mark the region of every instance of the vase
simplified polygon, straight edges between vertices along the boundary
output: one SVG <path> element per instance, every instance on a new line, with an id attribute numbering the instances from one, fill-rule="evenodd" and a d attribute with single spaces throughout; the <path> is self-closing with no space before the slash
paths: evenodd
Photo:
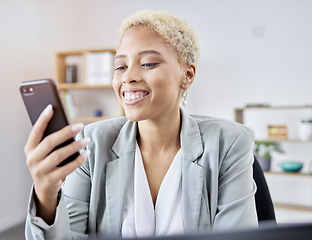
<path id="1" fill-rule="evenodd" d="M 299 130 L 298 135 L 299 133 L 299 138 L 303 141 L 307 141 L 312 140 L 312 123 L 308 122 L 301 122 L 299 126 Z"/>
<path id="2" fill-rule="evenodd" d="M 271 167 L 271 159 L 269 159 L 261 157 L 258 156 L 257 159 L 263 171 L 269 171 Z"/>

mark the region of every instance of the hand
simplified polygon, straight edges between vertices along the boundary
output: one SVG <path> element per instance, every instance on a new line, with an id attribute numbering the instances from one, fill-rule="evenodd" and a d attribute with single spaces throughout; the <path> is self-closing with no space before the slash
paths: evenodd
<path id="1" fill-rule="evenodd" d="M 50 104 L 41 114 L 31 130 L 27 143 L 24 149 L 27 160 L 27 164 L 34 182 L 34 189 L 37 199 L 37 215 L 43 218 L 48 224 L 52 224 L 54 221 L 58 198 L 58 193 L 61 189 L 62 181 L 69 174 L 82 165 L 87 159 L 90 152 L 87 150 L 79 156 L 73 161 L 61 167 L 56 166 L 68 157 L 86 146 L 90 140 L 89 138 L 85 138 L 78 141 L 75 141 L 68 145 L 55 151 L 51 152 L 55 147 L 67 140 L 76 136 L 83 128 L 83 124 L 70 125 L 46 137 L 42 140 L 43 135 L 48 123 L 51 119 L 53 115 L 53 110 Z"/>

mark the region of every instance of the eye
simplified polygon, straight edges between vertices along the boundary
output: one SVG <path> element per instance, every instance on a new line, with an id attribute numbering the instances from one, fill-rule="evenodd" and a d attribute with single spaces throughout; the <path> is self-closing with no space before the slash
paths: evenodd
<path id="1" fill-rule="evenodd" d="M 159 63 L 144 63 L 140 65 L 143 67 L 149 68 L 153 68 L 159 65 Z"/>
<path id="2" fill-rule="evenodd" d="M 115 69 L 115 71 L 123 71 L 127 69 L 127 66 L 123 65 L 119 66 L 118 65 Z"/>

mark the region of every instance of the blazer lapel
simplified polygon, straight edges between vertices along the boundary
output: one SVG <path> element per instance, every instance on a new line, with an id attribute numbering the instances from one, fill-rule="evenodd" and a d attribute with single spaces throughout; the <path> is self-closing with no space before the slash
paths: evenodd
<path id="1" fill-rule="evenodd" d="M 132 122 L 128 121 L 121 130 L 112 148 L 118 158 L 106 164 L 106 194 L 107 220 L 108 234 L 111 236 L 120 236 L 123 217 L 123 212 L 128 191 L 128 185 L 132 176 L 134 165 L 136 137 L 137 124 Z M 184 226 L 186 231 L 196 231 L 198 227 L 204 179 L 204 168 L 196 163 L 203 153 L 203 147 L 197 122 L 191 117 L 181 111 L 182 117 L 181 139 L 182 155 L 182 206 Z"/>
<path id="2" fill-rule="evenodd" d="M 182 116 L 181 140 L 182 154 L 182 206 L 183 216 L 185 231 L 189 232 L 197 230 L 199 224 L 200 212 L 204 179 L 204 168 L 196 163 L 203 153 L 203 146 L 202 142 L 199 128 L 197 123 L 195 119 L 186 114 L 181 110 Z"/>
<path id="3" fill-rule="evenodd" d="M 108 234 L 111 236 L 120 236 L 121 232 L 121 228 L 123 219 L 123 212 L 125 205 L 128 189 L 129 183 L 133 173 L 135 153 L 136 133 L 136 124 L 132 122 L 128 121 L 123 127 L 120 132 L 112 148 L 115 153 L 118 157 L 117 159 L 107 163 L 106 166 L 106 190 L 107 224 Z"/>
<path id="4" fill-rule="evenodd" d="M 182 162 L 182 209 L 185 231 L 190 232 L 196 231 L 198 227 L 199 223 L 201 202 L 202 200 L 202 196 L 204 177 L 204 172 L 202 167 L 192 162 L 186 160 Z"/>

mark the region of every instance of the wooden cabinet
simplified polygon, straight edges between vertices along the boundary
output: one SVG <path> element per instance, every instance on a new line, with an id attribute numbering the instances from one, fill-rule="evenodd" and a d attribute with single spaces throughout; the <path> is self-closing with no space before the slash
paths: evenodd
<path id="1" fill-rule="evenodd" d="M 312 150 L 311 152 L 312 140 L 302 141 L 298 134 L 298 129 L 301 119 L 311 118 L 312 114 L 312 105 L 299 105 L 297 106 L 256 106 L 240 108 L 235 108 L 235 121 L 246 125 L 254 129 L 256 134 L 256 140 L 269 142 L 274 141 L 280 142 L 285 152 L 277 161 L 279 163 L 285 160 L 294 160 L 298 159 L 303 161 L 305 168 L 303 171 L 296 173 L 283 172 L 277 163 L 271 171 L 264 172 L 270 189 L 272 198 L 277 212 L 280 211 L 287 211 L 286 218 L 291 219 L 292 215 L 303 214 L 308 220 L 312 220 Z M 268 136 L 268 126 L 273 122 L 274 125 L 280 123 L 287 126 L 288 136 L 286 139 L 270 139 Z"/>
<path id="2" fill-rule="evenodd" d="M 248 111 L 249 110 L 263 110 L 263 109 L 275 111 L 280 110 L 289 110 L 304 109 L 308 109 L 312 111 L 312 105 L 308 105 L 286 106 L 276 106 L 262 105 L 264 106 L 258 105 L 260 106 L 251 106 L 240 108 L 236 108 L 235 111 L 235 121 L 240 123 L 244 123 L 244 112 Z M 310 116 L 311 118 L 312 116 L 312 115 Z"/>
<path id="3" fill-rule="evenodd" d="M 302 119 L 308 118 L 312 119 L 312 105 L 296 105 L 292 106 L 254 106 L 234 109 L 235 121 L 246 125 L 246 121 L 245 117 L 248 112 L 255 112 L 259 113 L 258 117 L 257 117 L 256 121 L 263 123 L 267 123 L 267 125 L 261 129 L 260 140 L 259 135 L 257 140 L 266 141 L 278 141 L 282 142 L 305 143 L 312 143 L 312 140 L 305 141 L 301 140 L 298 136 L 298 131 L 297 129 L 299 124 Z M 271 115 L 275 115 L 275 120 L 274 118 L 273 122 L 279 121 L 277 122 L 287 125 L 288 131 L 288 137 L 285 139 L 270 139 L 266 136 L 269 125 L 268 122 Z M 303 110 L 305 113 L 304 115 L 302 114 Z M 284 114 L 287 113 L 287 115 Z"/>
<path id="4" fill-rule="evenodd" d="M 91 50 L 82 50 L 57 52 L 55 57 L 56 61 L 56 67 L 55 72 L 56 78 L 59 88 L 60 94 L 65 105 L 69 118 L 71 122 L 81 122 L 88 123 L 96 121 L 121 116 L 125 114 L 113 90 L 111 82 L 114 70 L 113 63 L 115 53 L 115 49 L 93 49 Z M 105 81 L 91 81 L 89 72 L 94 66 L 107 69 L 109 75 Z M 76 75 L 74 82 L 69 82 L 66 78 L 66 72 L 71 65 L 75 65 Z M 98 55 L 97 59 L 101 55 L 108 54 L 103 61 L 103 57 L 100 63 L 98 59 L 96 63 L 89 57 Z"/>
<path id="5" fill-rule="evenodd" d="M 265 172 L 265 176 L 270 190 L 271 195 L 274 205 L 276 217 L 278 223 L 301 222 L 312 222 L 312 174 L 301 173 L 297 173 L 275 172 L 269 171 L 271 172 Z"/>

